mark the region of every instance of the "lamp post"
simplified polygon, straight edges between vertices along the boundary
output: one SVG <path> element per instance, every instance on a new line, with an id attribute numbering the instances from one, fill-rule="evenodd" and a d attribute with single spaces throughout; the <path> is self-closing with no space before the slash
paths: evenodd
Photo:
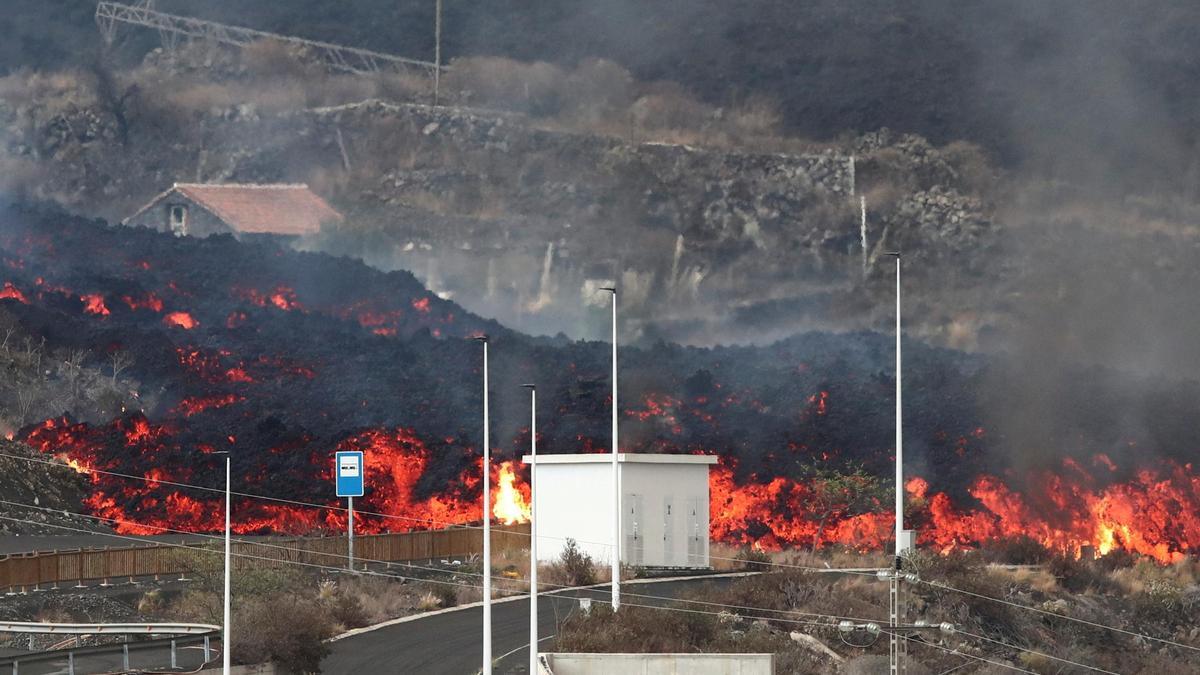
<path id="1" fill-rule="evenodd" d="M 490 675 L 492 670 L 491 592 L 490 501 L 490 440 L 488 358 L 489 339 L 485 334 L 472 338 L 482 343 L 483 349 L 483 461 L 482 465 L 483 557 L 482 565 L 483 575 L 483 651 L 481 675 Z"/>
<path id="2" fill-rule="evenodd" d="M 902 591 L 902 556 L 906 542 L 903 525 L 904 511 L 903 466 L 901 316 L 900 251 L 887 253 L 896 259 L 895 296 L 895 481 L 894 489 L 895 505 L 895 552 L 893 569 L 890 575 L 890 616 L 892 629 L 890 633 L 890 673 L 897 675 L 906 668 L 907 641 L 896 632 L 903 614 L 901 595 Z"/>
<path id="3" fill-rule="evenodd" d="M 530 475 L 530 601 L 529 650 L 529 674 L 534 675 L 538 672 L 537 666 L 538 648 L 538 592 L 537 524 L 535 503 L 537 454 L 536 401 L 536 385 L 526 383 L 523 387 L 529 389 L 531 410 L 530 441 L 531 448 Z"/>
<path id="4" fill-rule="evenodd" d="M 228 450 L 214 453 L 225 455 L 225 497 L 224 520 L 224 576 L 223 603 L 222 651 L 222 671 L 224 675 L 229 675 L 231 666 L 231 454 Z"/>
<path id="5" fill-rule="evenodd" d="M 612 293 L 612 356 L 611 393 L 612 405 L 611 409 L 612 459 L 613 518 L 612 523 L 612 559 L 611 564 L 612 586 L 611 604 L 614 612 L 619 609 L 620 599 L 620 557 L 621 551 L 620 540 L 621 495 L 619 465 L 618 422 L 617 351 L 617 291 L 614 286 L 599 289 Z"/>

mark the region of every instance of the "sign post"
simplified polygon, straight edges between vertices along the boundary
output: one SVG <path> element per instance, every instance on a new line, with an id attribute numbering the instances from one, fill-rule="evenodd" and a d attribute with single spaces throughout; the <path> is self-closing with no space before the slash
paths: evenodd
<path id="1" fill-rule="evenodd" d="M 364 457 L 362 451 L 344 451 L 335 453 L 335 477 L 337 496 L 348 498 L 348 569 L 354 571 L 354 521 L 353 498 L 364 496 L 363 461 Z"/>

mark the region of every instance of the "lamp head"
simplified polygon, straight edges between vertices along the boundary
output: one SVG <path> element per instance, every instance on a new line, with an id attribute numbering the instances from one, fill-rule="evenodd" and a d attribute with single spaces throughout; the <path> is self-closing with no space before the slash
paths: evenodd
<path id="1" fill-rule="evenodd" d="M 525 388 L 531 390 L 536 390 L 536 385 L 534 384 L 524 384 L 520 385 L 521 388 Z"/>
<path id="2" fill-rule="evenodd" d="M 476 341 L 485 343 L 489 342 L 489 336 L 485 334 L 478 335 L 472 336 L 469 339 Z"/>

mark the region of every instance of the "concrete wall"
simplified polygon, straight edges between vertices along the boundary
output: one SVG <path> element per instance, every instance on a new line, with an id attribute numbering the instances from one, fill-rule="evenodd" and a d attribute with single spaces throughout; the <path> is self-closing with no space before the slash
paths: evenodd
<path id="1" fill-rule="evenodd" d="M 551 653 L 545 655 L 552 675 L 609 675 L 613 673 L 621 673 L 627 675 L 774 675 L 774 654 L 615 654 Z"/>
<path id="2" fill-rule="evenodd" d="M 545 561 L 556 559 L 564 548 L 566 537 L 574 538 L 582 550 L 599 562 L 609 565 L 612 559 L 611 538 L 611 515 L 612 510 L 611 467 L 606 463 L 572 464 L 543 464 L 539 462 L 536 477 L 534 505 L 538 534 L 538 560 Z"/>
<path id="3" fill-rule="evenodd" d="M 709 567 L 709 516 L 708 465 L 696 464 L 629 462 L 620 463 L 622 494 L 622 561 L 628 565 L 658 567 Z M 539 535 L 538 558 L 545 562 L 557 558 L 565 545 L 565 537 L 575 538 L 582 550 L 598 561 L 607 564 L 611 559 L 611 519 L 612 507 L 611 464 L 603 462 L 554 464 L 538 462 L 534 503 Z"/>

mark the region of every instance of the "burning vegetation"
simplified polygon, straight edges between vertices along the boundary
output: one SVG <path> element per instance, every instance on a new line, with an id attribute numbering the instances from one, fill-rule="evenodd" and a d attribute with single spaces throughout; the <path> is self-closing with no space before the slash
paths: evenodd
<path id="1" fill-rule="evenodd" d="M 517 335 L 432 295 L 408 273 L 383 274 L 354 262 L 221 237 L 200 241 L 105 226 L 38 209 L 15 208 L 0 230 L 0 312 L 24 330 L 66 351 L 101 346 L 138 356 L 112 383 L 136 382 L 154 397 L 129 394 L 119 410 L 82 416 L 71 407 L 47 419 L 23 419 L 18 439 L 77 468 L 90 484 L 85 506 L 126 533 L 149 534 L 163 529 L 219 530 L 219 494 L 184 486 L 220 487 L 219 449 L 232 451 L 235 491 L 281 500 L 236 499 L 236 531 L 300 533 L 344 528 L 344 513 L 294 503 L 337 504 L 330 487 L 333 451 L 364 450 L 368 491 L 360 504 L 362 532 L 402 530 L 476 521 L 481 482 L 477 424 L 479 358 L 468 336 L 485 331 L 494 338 L 496 415 L 493 517 L 506 524 L 528 519 L 529 491 L 518 457 L 528 440 L 524 408 L 502 393 L 534 378 L 550 397 L 539 441 L 550 453 L 605 450 L 607 349 L 601 344 L 559 343 Z M 663 344 L 627 351 L 622 434 L 629 452 L 712 453 L 722 458 L 711 474 L 713 537 L 767 551 L 789 547 L 881 549 L 890 538 L 889 485 L 881 480 L 892 460 L 887 340 L 879 336 L 808 334 L 764 348 L 691 349 Z M 1064 442 L 1047 461 L 1022 466 L 1005 453 L 1005 430 L 993 428 L 976 394 L 981 378 L 998 365 L 985 358 L 912 345 L 906 437 L 913 440 L 907 495 L 921 544 L 942 553 L 1023 536 L 1071 556 L 1126 551 L 1171 563 L 1200 548 L 1200 479 L 1189 460 L 1187 438 L 1133 433 L 1126 424 L 1092 425 L 1107 415 L 1116 418 L 1146 392 L 1122 390 L 1110 373 L 1079 372 L 1081 390 L 1097 393 L 1063 416 Z M 1194 413 L 1191 402 L 1150 411 L 1149 428 L 1170 429 Z M 1157 383 L 1158 398 L 1188 401 L 1186 384 Z"/>

